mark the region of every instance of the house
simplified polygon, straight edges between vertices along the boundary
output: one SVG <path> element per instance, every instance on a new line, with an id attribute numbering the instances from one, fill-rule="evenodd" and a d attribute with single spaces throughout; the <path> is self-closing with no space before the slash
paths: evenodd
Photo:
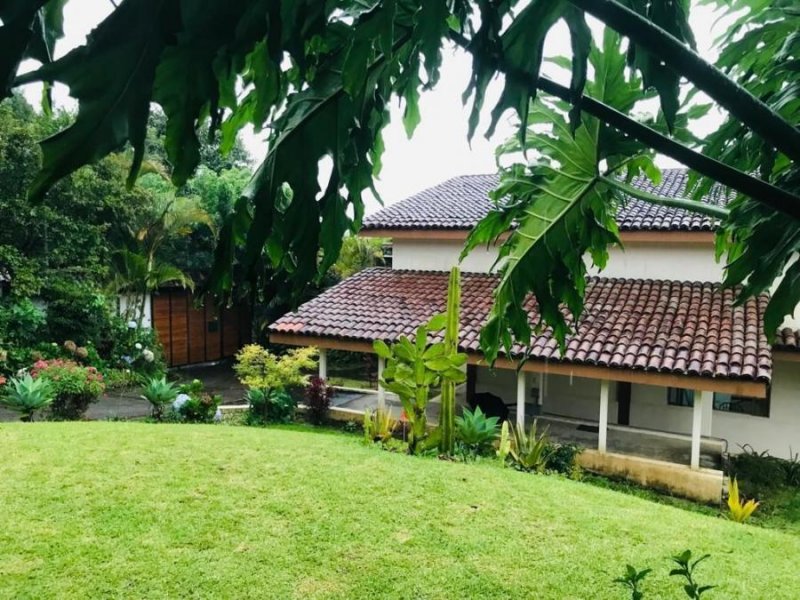
<path id="1" fill-rule="evenodd" d="M 714 219 L 629 198 L 617 215 L 624 249 L 614 248 L 604 272 L 593 271 L 587 290 L 585 311 L 562 356 L 549 332 L 534 337 L 529 349 L 518 347 L 489 367 L 480 352 L 478 334 L 491 306 L 497 247 L 478 248 L 464 260 L 460 348 L 469 354 L 468 380 L 461 394 L 467 403 L 479 393 L 492 393 L 511 406 L 511 417 L 522 423 L 535 418 L 549 425 L 553 437 L 586 445 L 581 461 L 589 468 L 631 478 L 705 500 L 719 499 L 722 486 L 721 458 L 748 447 L 786 458 L 800 450 L 800 324 L 789 319 L 773 344 L 769 344 L 761 323 L 768 297 L 764 295 L 734 306 L 735 290 L 722 289 L 723 267 L 714 259 Z M 270 338 L 277 343 L 318 346 L 323 352 L 321 367 L 324 375 L 324 349 L 345 349 L 371 353 L 373 340 L 412 335 L 416 326 L 444 308 L 448 269 L 456 264 L 467 233 L 492 207 L 487 194 L 498 183 L 495 175 L 456 177 L 367 217 L 362 235 L 392 238 L 392 269 L 370 269 L 353 276 L 270 325 Z M 657 188 L 641 178 L 634 185 L 662 195 L 683 196 L 687 172 L 672 168 Z M 704 202 L 725 203 L 725 195 L 717 188 Z M 517 372 L 518 360 L 528 349 L 531 356 Z M 531 303 L 531 322 L 537 321 L 535 301 Z"/>

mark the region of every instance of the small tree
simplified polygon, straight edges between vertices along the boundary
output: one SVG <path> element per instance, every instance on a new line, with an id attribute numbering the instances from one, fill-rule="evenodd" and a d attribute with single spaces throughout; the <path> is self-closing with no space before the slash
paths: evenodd
<path id="1" fill-rule="evenodd" d="M 331 400 L 334 394 L 333 388 L 329 386 L 326 380 L 317 376 L 312 376 L 306 389 L 305 394 L 308 420 L 315 425 L 319 425 L 325 422 L 330 408 Z"/>

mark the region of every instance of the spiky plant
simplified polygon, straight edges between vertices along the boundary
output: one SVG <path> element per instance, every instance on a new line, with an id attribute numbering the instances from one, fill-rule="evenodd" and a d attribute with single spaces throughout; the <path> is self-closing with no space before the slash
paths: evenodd
<path id="1" fill-rule="evenodd" d="M 444 375 L 442 379 L 441 390 L 441 401 L 440 424 L 441 435 L 438 449 L 444 454 L 453 455 L 455 447 L 455 395 L 456 381 Z M 456 354 L 458 349 L 459 333 L 460 301 L 460 271 L 458 267 L 453 267 L 450 274 L 446 312 L 446 324 L 444 342 L 446 355 Z"/>
<path id="2" fill-rule="evenodd" d="M 0 396 L 0 404 L 10 410 L 20 413 L 22 421 L 33 422 L 35 412 L 49 406 L 55 398 L 55 391 L 51 382 L 43 377 L 35 379 L 28 374 L 23 377 L 11 379 L 4 394 Z"/>

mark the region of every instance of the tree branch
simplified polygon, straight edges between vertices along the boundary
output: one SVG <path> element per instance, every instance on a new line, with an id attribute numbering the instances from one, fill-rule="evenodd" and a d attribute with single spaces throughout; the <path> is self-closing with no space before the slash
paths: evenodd
<path id="1" fill-rule="evenodd" d="M 672 158 L 703 175 L 775 209 L 800 220 L 800 197 L 700 153 L 627 116 L 614 108 L 585 95 L 576 98 L 570 89 L 544 77 L 539 77 L 536 83 L 536 87 L 564 101 L 577 106 L 582 110 L 624 133 L 645 144 L 656 151 Z M 516 77 L 523 81 L 529 81 L 532 77 L 525 73 L 517 73 L 501 62 L 497 68 L 509 77 Z M 458 45 L 469 52 L 473 52 L 468 39 L 460 34 L 450 31 L 450 38 Z"/>
<path id="2" fill-rule="evenodd" d="M 706 203 L 699 201 L 682 198 L 668 197 L 661 196 L 644 191 L 612 177 L 602 176 L 599 178 L 608 185 L 616 188 L 626 195 L 640 199 L 654 204 L 687 210 L 706 215 L 719 220 L 723 220 L 728 216 L 730 211 L 725 207 Z"/>
<path id="3" fill-rule="evenodd" d="M 686 78 L 726 109 L 729 113 L 755 132 L 763 139 L 795 161 L 800 162 L 800 130 L 789 123 L 778 113 L 711 64 L 707 62 L 690 48 L 668 32 L 636 12 L 622 5 L 616 0 L 569 0 L 572 4 L 599 19 L 643 48 L 657 56 L 678 73 Z"/>

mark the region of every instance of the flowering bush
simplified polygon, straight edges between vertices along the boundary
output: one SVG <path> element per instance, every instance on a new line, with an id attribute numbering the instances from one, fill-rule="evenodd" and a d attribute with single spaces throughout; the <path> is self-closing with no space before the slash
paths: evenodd
<path id="1" fill-rule="evenodd" d="M 51 406 L 51 413 L 54 418 L 60 420 L 70 420 L 79 419 L 83 417 L 90 403 L 94 402 L 106 390 L 103 375 L 94 367 L 88 367 L 82 366 L 73 361 L 58 359 L 37 361 L 30 370 L 30 374 L 34 379 L 43 378 L 50 381 L 55 391 L 56 396 Z"/>
<path id="2" fill-rule="evenodd" d="M 130 371 L 146 379 L 158 378 L 166 374 L 166 367 L 161 346 L 155 331 L 148 328 L 139 327 L 135 321 L 128 322 L 121 319 L 115 319 L 112 327 L 108 362 L 110 367 Z"/>
<path id="3" fill-rule="evenodd" d="M 172 405 L 174 420 L 190 423 L 210 423 L 218 420 L 219 408 L 223 398 L 219 395 L 213 395 L 205 391 L 203 383 L 195 378 L 191 383 L 181 386 L 180 391 Z"/>

